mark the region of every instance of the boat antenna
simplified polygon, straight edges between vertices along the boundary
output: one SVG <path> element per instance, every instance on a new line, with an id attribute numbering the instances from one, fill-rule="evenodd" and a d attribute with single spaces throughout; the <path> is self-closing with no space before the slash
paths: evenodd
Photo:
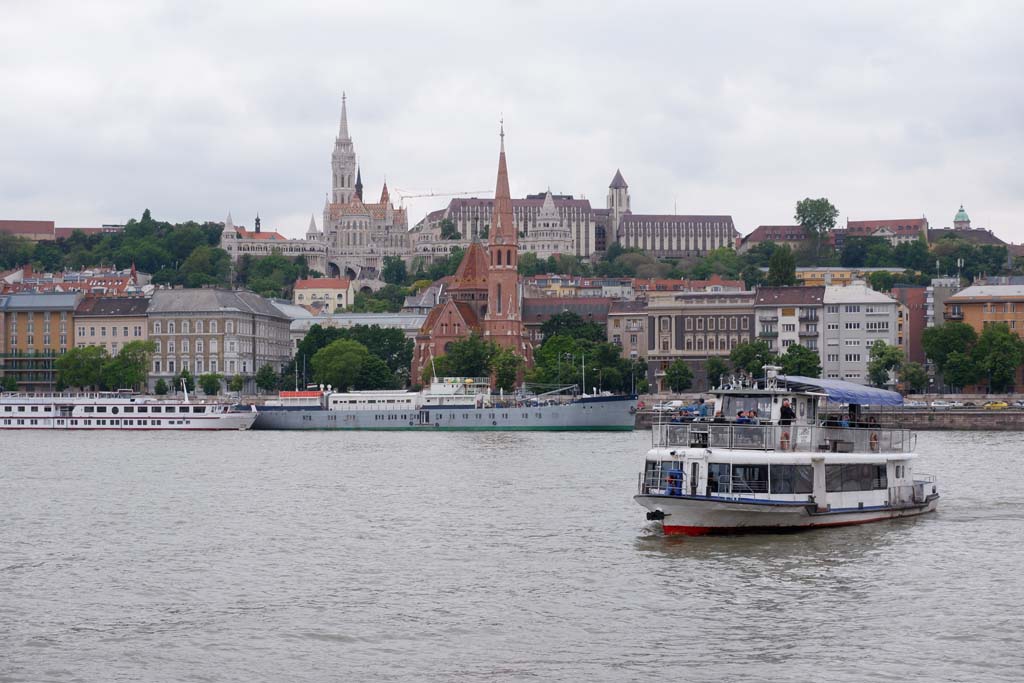
<path id="1" fill-rule="evenodd" d="M 182 384 L 182 387 L 184 395 L 185 403 L 188 403 L 189 401 L 187 385 L 186 381 L 183 376 L 180 380 Z"/>
<path id="2" fill-rule="evenodd" d="M 436 381 L 437 377 L 436 372 L 436 368 L 434 363 L 434 359 L 433 355 L 431 355 L 430 360 L 431 364 L 432 376 L 432 381 Z"/>

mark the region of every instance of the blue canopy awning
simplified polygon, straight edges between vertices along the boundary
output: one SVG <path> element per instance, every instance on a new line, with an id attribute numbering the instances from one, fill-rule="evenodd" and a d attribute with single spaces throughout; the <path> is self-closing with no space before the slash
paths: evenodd
<path id="1" fill-rule="evenodd" d="M 779 385 L 800 391 L 819 391 L 825 393 L 831 402 L 864 405 L 898 406 L 903 404 L 903 396 L 896 392 L 860 385 L 855 383 L 832 379 L 822 379 L 799 376 L 792 376 L 780 375 L 778 379 Z"/>

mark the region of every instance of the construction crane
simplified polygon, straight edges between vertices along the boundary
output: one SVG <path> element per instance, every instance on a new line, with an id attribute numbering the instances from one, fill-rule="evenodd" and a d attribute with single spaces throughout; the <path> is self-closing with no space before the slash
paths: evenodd
<path id="1" fill-rule="evenodd" d="M 405 199 L 410 198 L 443 197 L 451 197 L 469 195 L 476 195 L 493 192 L 493 190 L 476 190 L 449 192 L 437 192 L 431 191 L 419 193 L 415 193 L 396 188 L 394 191 L 400 200 L 400 206 L 404 208 L 404 203 Z"/>

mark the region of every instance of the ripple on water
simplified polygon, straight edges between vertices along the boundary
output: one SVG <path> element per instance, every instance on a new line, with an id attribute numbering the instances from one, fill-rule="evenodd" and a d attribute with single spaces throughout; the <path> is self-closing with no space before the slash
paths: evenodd
<path id="1" fill-rule="evenodd" d="M 5 519 L 0 532 L 0 680 L 359 680 L 418 681 L 534 679 L 616 681 L 670 676 L 685 680 L 908 680 L 1018 680 L 1024 583 L 1021 576 L 1024 495 L 1012 486 L 1024 476 L 1014 434 L 921 434 L 921 469 L 939 475 L 943 498 L 937 515 L 816 532 L 711 538 L 663 537 L 630 499 L 649 434 L 255 433 L 159 436 L 5 433 L 5 461 L 0 480 Z"/>

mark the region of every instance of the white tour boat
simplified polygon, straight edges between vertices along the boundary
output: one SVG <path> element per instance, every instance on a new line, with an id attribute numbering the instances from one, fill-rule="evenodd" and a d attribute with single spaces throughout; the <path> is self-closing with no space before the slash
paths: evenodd
<path id="1" fill-rule="evenodd" d="M 901 406 L 901 394 L 841 381 L 777 375 L 777 368 L 768 368 L 768 377 L 758 386 L 726 386 L 714 391 L 719 411 L 713 420 L 654 425 L 652 448 L 648 451 L 635 501 L 647 509 L 647 519 L 660 523 L 665 533 L 694 535 L 786 530 L 858 524 L 921 514 L 935 510 L 939 497 L 934 476 L 915 473 L 915 434 L 862 413 L 861 406 Z M 752 411 L 759 416 L 752 422 L 744 415 Z"/>
<path id="2" fill-rule="evenodd" d="M 181 399 L 154 398 L 125 392 L 73 393 L 40 393 L 34 394 L 8 393 L 0 394 L 0 429 L 114 430 L 245 430 L 251 427 L 257 416 L 256 411 L 250 407 L 239 408 L 227 402 L 190 400 L 187 394 Z"/>

